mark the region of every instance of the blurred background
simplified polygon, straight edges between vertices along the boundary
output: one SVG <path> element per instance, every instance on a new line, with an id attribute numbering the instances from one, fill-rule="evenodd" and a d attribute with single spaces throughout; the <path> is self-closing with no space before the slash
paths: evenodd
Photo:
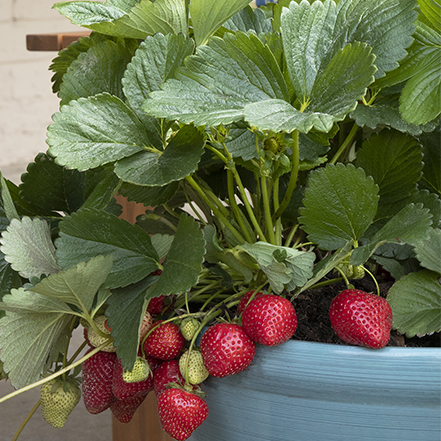
<path id="1" fill-rule="evenodd" d="M 46 151 L 46 130 L 51 121 L 51 116 L 58 111 L 58 97 L 52 93 L 51 73 L 48 69 L 57 52 L 31 52 L 26 50 L 26 34 L 69 32 L 77 32 L 83 29 L 73 25 L 55 10 L 51 9 L 56 0 L 0 0 L 0 49 L 0 169 L 4 176 L 17 184 L 20 182 L 20 176 L 26 169 L 26 165 L 34 159 L 37 153 Z M 46 424 L 39 409 L 19 437 L 19 441 L 108 441 L 112 439 L 111 420 L 110 410 L 98 415 L 89 415 L 81 401 L 62 429 L 56 429 Z M 34 389 L 0 404 L 0 441 L 11 441 L 20 425 L 39 399 L 39 389 Z M 0 398 L 14 390 L 8 382 L 0 381 Z"/>

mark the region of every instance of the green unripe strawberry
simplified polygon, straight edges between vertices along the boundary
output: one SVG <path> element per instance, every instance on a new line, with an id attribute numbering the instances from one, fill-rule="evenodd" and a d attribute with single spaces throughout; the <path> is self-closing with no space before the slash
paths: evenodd
<path id="1" fill-rule="evenodd" d="M 200 323 L 198 320 L 191 317 L 186 317 L 188 318 L 183 319 L 181 323 L 180 328 L 181 333 L 187 341 L 190 341 L 193 337 L 198 329 L 199 329 Z"/>
<path id="2" fill-rule="evenodd" d="M 209 375 L 208 371 L 205 367 L 203 362 L 202 355 L 200 351 L 194 350 L 190 350 L 192 351 L 187 351 L 180 357 L 179 362 L 179 368 L 182 375 L 189 383 L 193 384 L 197 384 L 201 383 L 206 380 Z M 186 375 L 188 372 L 188 376 Z"/>
<path id="3" fill-rule="evenodd" d="M 149 364 L 146 359 L 142 358 L 143 357 L 138 356 L 133 367 L 132 371 L 124 371 L 122 376 L 125 383 L 134 383 L 142 381 L 149 377 L 151 374 L 151 369 Z"/>
<path id="4" fill-rule="evenodd" d="M 94 318 L 94 322 L 96 326 L 102 333 L 106 335 L 106 337 L 104 337 L 99 334 L 89 325 L 86 327 L 87 331 L 87 337 L 90 344 L 94 347 L 98 347 L 105 343 L 106 339 L 110 337 L 110 330 L 106 325 L 107 317 L 102 315 Z M 112 342 L 109 342 L 109 344 L 100 350 L 106 352 L 115 352 L 116 348 L 114 347 Z"/>
<path id="5" fill-rule="evenodd" d="M 363 267 L 364 266 L 356 266 L 349 264 L 342 264 L 337 267 L 345 274 L 345 276 L 349 279 L 362 279 L 365 275 L 365 271 Z"/>
<path id="6" fill-rule="evenodd" d="M 71 382 L 63 382 L 57 379 L 49 381 L 41 386 L 40 392 L 41 398 L 41 408 L 42 414 L 47 423 L 56 428 L 62 428 L 67 420 L 68 417 L 74 409 L 80 400 L 81 394 L 79 387 Z"/>

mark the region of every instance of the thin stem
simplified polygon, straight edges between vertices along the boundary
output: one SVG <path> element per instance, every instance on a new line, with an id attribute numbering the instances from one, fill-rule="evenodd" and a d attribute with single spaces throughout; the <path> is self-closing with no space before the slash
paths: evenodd
<path id="1" fill-rule="evenodd" d="M 380 289 L 377 281 L 373 274 L 365 267 L 363 265 L 362 267 L 366 273 L 367 272 L 373 280 L 376 287 L 378 297 L 379 295 L 380 297 Z"/>
<path id="2" fill-rule="evenodd" d="M 282 215 L 291 200 L 294 191 L 296 187 L 299 169 L 299 134 L 297 130 L 292 133 L 293 141 L 291 160 L 292 166 L 290 178 L 288 186 L 284 197 L 279 207 L 274 216 L 276 220 Z"/>
<path id="3" fill-rule="evenodd" d="M 229 170 L 227 170 L 228 188 L 229 198 L 231 207 L 235 217 L 241 229 L 241 230 L 245 237 L 246 241 L 251 243 L 255 242 L 255 238 L 253 240 L 243 219 L 242 214 L 237 204 L 235 196 L 234 179 L 233 173 Z"/>
<path id="4" fill-rule="evenodd" d="M 267 183 L 267 179 L 266 176 L 262 176 L 261 179 L 262 195 L 264 208 L 264 212 L 266 225 L 266 230 L 268 234 L 270 243 L 276 246 L 276 240 L 274 230 L 274 226 L 272 220 L 270 204 L 269 199 L 269 191 Z"/>
<path id="5" fill-rule="evenodd" d="M 25 427 L 29 421 L 35 413 L 39 407 L 41 403 L 41 399 L 39 399 L 32 409 L 23 421 L 11 441 L 17 441 L 17 440 Z"/>
<path id="6" fill-rule="evenodd" d="M 354 138 L 358 129 L 358 126 L 355 122 L 350 132 L 330 162 L 330 164 L 335 164 L 347 149 L 352 145 L 353 141 Z"/>
<path id="7" fill-rule="evenodd" d="M 207 204 L 213 212 L 218 219 L 225 225 L 241 244 L 245 242 L 245 240 L 243 237 L 233 226 L 221 212 L 219 211 L 218 207 L 213 204 L 202 189 L 191 176 L 187 176 L 186 179 L 190 184 L 198 193 L 201 197 Z"/>
<path id="8" fill-rule="evenodd" d="M 293 239 L 295 234 L 297 231 L 299 227 L 299 224 L 297 224 L 292 227 L 288 236 L 286 240 L 284 245 L 285 247 L 289 247 Z"/>
<path id="9" fill-rule="evenodd" d="M 344 277 L 340 277 L 331 279 L 312 285 L 309 289 L 313 289 L 326 286 L 340 282 L 345 279 L 342 278 Z"/>
<path id="10" fill-rule="evenodd" d="M 68 371 L 81 364 L 85 361 L 90 358 L 98 352 L 108 345 L 108 340 L 101 345 L 93 349 L 80 359 L 68 366 L 58 371 L 53 374 L 38 381 L 28 385 L 9 394 L 1 398 L 0 399 L 0 403 L 7 401 L 7 400 L 27 391 L 39 386 L 53 379 L 58 377 Z"/>
<path id="11" fill-rule="evenodd" d="M 280 205 L 279 200 L 279 178 L 277 178 L 274 183 L 273 190 L 273 203 L 274 211 L 275 213 L 278 209 Z M 283 245 L 282 244 L 282 226 L 281 217 L 280 217 L 276 220 L 275 226 L 276 244 L 279 246 Z"/>

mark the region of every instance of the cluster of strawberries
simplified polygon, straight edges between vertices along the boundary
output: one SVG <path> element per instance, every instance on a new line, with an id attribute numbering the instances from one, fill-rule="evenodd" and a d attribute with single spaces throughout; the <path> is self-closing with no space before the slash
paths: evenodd
<path id="1" fill-rule="evenodd" d="M 109 408 L 120 422 L 128 422 L 150 391 L 154 391 L 157 397 L 159 417 L 164 430 L 177 440 L 186 440 L 192 433 L 208 416 L 208 408 L 199 385 L 209 376 L 223 377 L 240 372 L 250 366 L 256 351 L 256 343 L 268 346 L 280 345 L 290 339 L 297 329 L 297 318 L 292 302 L 280 296 L 249 291 L 242 297 L 238 306 L 241 324 L 220 322 L 209 327 L 203 334 L 198 348 L 185 349 L 186 343 L 192 339 L 201 324 L 190 317 L 183 320 L 180 326 L 171 322 L 153 321 L 150 312 L 154 312 L 155 303 L 162 299 L 153 299 L 146 313 L 141 331 L 141 338 L 144 357 L 139 355 L 131 372 L 125 372 L 111 345 L 85 361 L 82 368 L 83 398 L 87 410 L 92 413 L 99 413 Z M 355 290 L 345 290 L 336 297 L 332 303 L 330 313 L 332 326 L 341 339 L 349 343 L 375 348 L 386 346 L 389 339 L 392 317 L 390 307 L 384 298 Z M 92 346 L 96 346 L 101 342 L 94 340 L 93 330 L 86 328 L 85 335 Z M 108 332 L 104 318 L 96 321 L 99 328 Z"/>

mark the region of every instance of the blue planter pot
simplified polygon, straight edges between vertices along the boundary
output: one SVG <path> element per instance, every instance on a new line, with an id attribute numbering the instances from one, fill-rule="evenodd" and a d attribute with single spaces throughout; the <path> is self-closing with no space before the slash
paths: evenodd
<path id="1" fill-rule="evenodd" d="M 292 340 L 277 347 L 259 347 L 252 365 L 244 372 L 225 378 L 211 378 L 204 383 L 210 413 L 207 419 L 191 436 L 192 441 L 441 441 L 441 348 L 403 348 L 389 347 L 379 350 L 372 350 L 356 347 L 304 342 Z"/>

